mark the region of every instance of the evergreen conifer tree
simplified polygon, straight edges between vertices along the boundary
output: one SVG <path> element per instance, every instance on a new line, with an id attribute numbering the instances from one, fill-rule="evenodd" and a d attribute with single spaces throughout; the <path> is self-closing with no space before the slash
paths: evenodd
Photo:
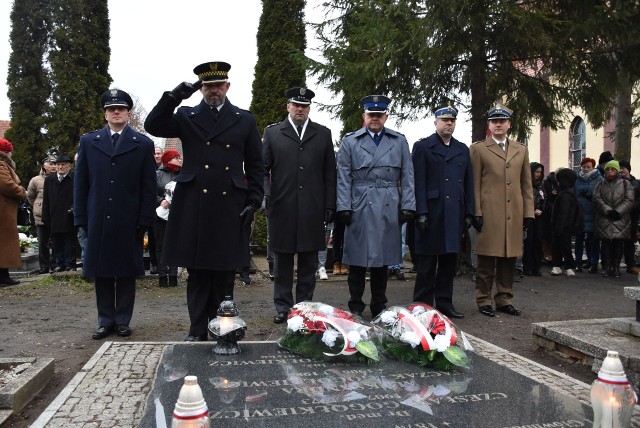
<path id="1" fill-rule="evenodd" d="M 110 53 L 109 43 L 110 33 L 107 0 L 52 0 L 55 5 L 53 12 L 54 25 L 49 59 L 53 84 L 51 106 L 49 113 L 48 135 L 52 144 L 59 146 L 60 151 L 71 155 L 76 151 L 80 136 L 87 132 L 104 126 L 103 112 L 99 102 L 100 95 L 108 89 L 112 80 L 108 72 Z"/>
<path id="2" fill-rule="evenodd" d="M 37 161 L 43 159 L 47 150 L 46 137 L 41 130 L 45 123 L 45 110 L 51 90 L 48 76 L 44 66 L 44 59 L 46 54 L 50 24 L 47 6 L 49 2 L 42 0 L 15 0 L 11 14 L 12 29 L 10 35 L 11 53 L 9 58 L 7 82 L 10 105 L 11 127 L 4 136 L 15 145 L 13 157 L 17 167 L 17 171 L 25 187 L 30 178 L 38 172 Z"/>
<path id="3" fill-rule="evenodd" d="M 255 75 L 252 88 L 252 101 L 250 110 L 256 115 L 258 126 L 261 132 L 267 125 L 282 121 L 286 116 L 284 93 L 288 88 L 298 86 L 302 87 L 306 86 L 306 63 L 304 52 L 306 47 L 304 14 L 305 0 L 263 0 L 263 8 L 257 34 L 258 59 L 255 69 Z"/>

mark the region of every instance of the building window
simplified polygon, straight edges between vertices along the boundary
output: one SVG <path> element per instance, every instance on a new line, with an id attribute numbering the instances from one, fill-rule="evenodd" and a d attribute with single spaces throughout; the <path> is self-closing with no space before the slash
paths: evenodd
<path id="1" fill-rule="evenodd" d="M 569 135 L 569 167 L 577 172 L 581 170 L 581 161 L 586 155 L 586 126 L 584 120 L 578 116 L 572 122 Z"/>

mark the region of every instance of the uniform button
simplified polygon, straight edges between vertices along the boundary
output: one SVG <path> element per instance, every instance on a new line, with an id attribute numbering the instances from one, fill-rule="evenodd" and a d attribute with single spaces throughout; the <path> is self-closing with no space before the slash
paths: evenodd
<path id="1" fill-rule="evenodd" d="M 206 145 L 209 146 L 210 144 L 209 140 L 208 142 L 207 140 Z"/>
<path id="2" fill-rule="evenodd" d="M 507 203 L 510 203 L 510 200 L 508 198 Z"/>
<path id="3" fill-rule="evenodd" d="M 301 166 L 298 168 L 301 170 L 305 169 Z"/>
<path id="4" fill-rule="evenodd" d="M 508 164 L 506 164 L 506 168 L 509 168 L 510 165 Z"/>
<path id="5" fill-rule="evenodd" d="M 112 184 L 115 182 L 112 180 L 109 182 Z"/>
<path id="6" fill-rule="evenodd" d="M 446 198 L 449 199 L 450 198 L 447 194 Z"/>
<path id="7" fill-rule="evenodd" d="M 207 189 L 203 189 L 203 193 L 207 194 L 206 193 L 209 191 Z"/>
<path id="8" fill-rule="evenodd" d="M 298 187 L 301 189 L 304 187 L 301 185 Z"/>
<path id="9" fill-rule="evenodd" d="M 227 165 L 225 168 L 225 171 L 228 171 L 229 169 L 229 168 Z"/>
<path id="10" fill-rule="evenodd" d="M 303 148 L 301 147 L 298 149 L 301 151 L 303 151 Z"/>
<path id="11" fill-rule="evenodd" d="M 115 166 L 117 164 L 113 163 L 112 162 L 112 166 Z"/>
<path id="12" fill-rule="evenodd" d="M 508 182 L 505 184 L 510 185 L 511 184 L 510 181 L 506 181 Z"/>
<path id="13" fill-rule="evenodd" d="M 448 177 L 447 179 L 446 177 L 445 181 L 449 181 Z"/>
<path id="14" fill-rule="evenodd" d="M 228 143 L 225 147 L 227 149 L 229 149 L 231 147 Z"/>
<path id="15" fill-rule="evenodd" d="M 205 169 L 209 169 L 209 165 L 205 165 L 204 167 Z"/>
<path id="16" fill-rule="evenodd" d="M 108 198 L 109 201 L 113 201 L 112 200 L 111 196 L 110 198 Z"/>
<path id="17" fill-rule="evenodd" d="M 223 196 L 226 196 L 227 194 L 226 190 L 225 192 L 224 190 L 222 193 Z"/>
<path id="18" fill-rule="evenodd" d="M 107 215 L 107 219 L 110 219 L 110 217 L 111 216 Z"/>

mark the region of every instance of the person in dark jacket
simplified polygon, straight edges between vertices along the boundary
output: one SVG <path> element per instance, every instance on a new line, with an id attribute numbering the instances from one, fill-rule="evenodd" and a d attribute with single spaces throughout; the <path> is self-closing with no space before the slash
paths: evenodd
<path id="1" fill-rule="evenodd" d="M 619 176 L 620 168 L 619 163 L 614 160 L 605 164 L 605 179 L 595 185 L 593 195 L 593 205 L 596 216 L 596 236 L 602 240 L 603 277 L 613 277 L 617 278 L 621 276 L 619 266 L 623 252 L 623 242 L 630 238 L 631 211 L 634 203 L 634 190 L 627 180 Z"/>
<path id="2" fill-rule="evenodd" d="M 49 175 L 44 181 L 43 210 L 42 218 L 43 222 L 50 230 L 53 243 L 56 266 L 53 272 L 70 271 L 75 270 L 76 248 L 75 250 L 76 234 L 73 217 L 74 195 L 74 173 L 70 171 L 71 165 L 71 157 L 65 154 L 60 154 L 55 162 L 56 172 Z"/>
<path id="3" fill-rule="evenodd" d="M 475 213 L 473 175 L 468 147 L 453 137 L 458 110 L 449 104 L 440 106 L 434 109 L 436 132 L 414 144 L 412 156 L 414 170 L 416 206 L 415 233 L 415 252 L 417 256 L 417 273 L 413 296 L 413 301 L 422 302 L 435 307 L 445 315 L 451 318 L 464 318 L 463 314 L 455 310 L 452 300 L 453 294 L 453 285 L 461 239 L 471 225 Z"/>
<path id="4" fill-rule="evenodd" d="M 130 323 L 134 309 L 136 277 L 145 275 L 143 259 L 143 237 L 147 229 L 153 226 L 156 188 L 155 165 L 153 157 L 154 143 L 148 137 L 136 131 L 128 125 L 134 101 L 123 90 L 111 89 L 102 94 L 100 101 L 104 109 L 107 126 L 83 135 L 80 140 L 74 185 L 74 225 L 84 227 L 87 233 L 87 240 L 83 270 L 83 276 L 94 279 L 95 285 L 99 327 L 92 337 L 97 341 L 115 332 L 120 336 L 131 336 Z"/>
<path id="5" fill-rule="evenodd" d="M 545 200 L 545 196 L 542 184 L 544 173 L 544 165 L 537 162 L 530 162 L 533 191 L 534 211 L 534 219 L 532 227 L 527 230 L 526 238 L 524 240 L 523 263 L 523 273 L 527 276 L 541 276 L 541 263 L 543 256 L 542 241 L 544 230 L 543 216 Z"/>
<path id="6" fill-rule="evenodd" d="M 333 221 L 336 205 L 336 163 L 330 129 L 309 120 L 310 105 L 315 92 L 305 88 L 295 87 L 286 91 L 288 114 L 286 120 L 265 128 L 263 141 L 266 170 L 269 178 L 269 222 L 270 242 L 274 257 L 274 303 L 277 314 L 274 318 L 274 323 L 284 323 L 294 302 L 293 285 L 294 254 L 297 254 L 297 279 L 295 303 L 312 299 L 316 283 L 316 272 L 318 265 L 318 251 L 326 248 L 325 233 L 325 224 Z"/>
<path id="7" fill-rule="evenodd" d="M 556 178 L 560 190 L 555 201 L 552 214 L 552 232 L 553 236 L 552 247 L 552 266 L 551 275 L 560 275 L 564 271 L 567 276 L 575 276 L 575 261 L 572 254 L 571 241 L 573 235 L 582 233 L 582 217 L 577 199 L 574 193 L 574 187 L 577 175 L 572 169 L 564 168 L 556 172 Z"/>
<path id="8" fill-rule="evenodd" d="M 543 181 L 542 185 L 545 196 L 542 218 L 543 226 L 543 234 L 542 238 L 543 242 L 543 256 L 545 261 L 550 263 L 552 260 L 552 240 L 553 240 L 551 224 L 551 220 L 553 209 L 553 205 L 559 191 L 559 187 L 555 175 L 555 171 L 551 171 Z"/>
<path id="9" fill-rule="evenodd" d="M 640 268 L 636 265 L 635 254 L 635 245 L 638 240 L 638 222 L 640 211 L 640 183 L 634 176 L 630 174 L 631 170 L 631 166 L 629 160 L 619 160 L 620 168 L 620 176 L 628 181 L 634 190 L 634 203 L 630 214 L 631 218 L 630 231 L 630 238 L 624 241 L 624 257 L 627 273 L 636 274 L 640 273 Z"/>
<path id="10" fill-rule="evenodd" d="M 226 96 L 230 85 L 228 75 L 231 65 L 225 62 L 206 62 L 193 69 L 199 80 L 193 84 L 184 82 L 172 90 L 164 93 L 145 121 L 145 129 L 154 136 L 168 138 L 181 138 L 184 161 L 180 174 L 174 179 L 177 183 L 165 234 L 165 241 L 172 244 L 166 248 L 165 258 L 166 264 L 184 267 L 188 269 L 187 296 L 190 324 L 187 341 L 207 341 L 208 322 L 216 317 L 217 308 L 227 296 L 232 299 L 236 269 L 242 265 L 245 252 L 247 223 L 252 221 L 255 211 L 261 206 L 265 173 L 261 141 L 255 118 L 251 113 L 234 106 Z M 204 97 L 196 107 L 181 107 L 174 111 L 182 101 L 191 97 L 199 89 Z"/>
<path id="11" fill-rule="evenodd" d="M 161 157 L 162 165 L 156 172 L 157 184 L 157 205 L 165 209 L 170 209 L 171 203 L 165 199 L 165 188 L 167 184 L 175 180 L 178 175 L 182 165 L 182 159 L 180 154 L 177 150 L 169 149 L 164 152 Z M 164 258 L 166 241 L 164 240 L 167 220 L 156 215 L 156 220 L 154 228 L 156 249 L 156 253 L 158 264 L 159 287 L 177 286 L 177 266 L 168 266 Z"/>
<path id="12" fill-rule="evenodd" d="M 589 273 L 597 273 L 600 256 L 600 241 L 594 236 L 595 222 L 593 207 L 592 202 L 593 190 L 596 184 L 604 179 L 600 173 L 596 168 L 596 163 L 595 159 L 589 158 L 584 158 L 581 163 L 581 170 L 578 174 L 574 190 L 579 203 L 582 209 L 583 217 L 583 228 L 584 233 L 576 235 L 575 248 L 575 257 L 577 264 L 576 271 L 580 271 L 582 268 L 587 269 Z M 586 250 L 587 261 L 581 266 L 583 255 Z"/>

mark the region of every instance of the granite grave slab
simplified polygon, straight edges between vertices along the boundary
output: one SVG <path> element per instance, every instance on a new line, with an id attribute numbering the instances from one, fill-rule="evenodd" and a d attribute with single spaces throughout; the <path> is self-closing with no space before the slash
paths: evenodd
<path id="1" fill-rule="evenodd" d="M 484 427 L 591 427 L 593 414 L 589 406 L 474 353 L 470 353 L 471 369 L 451 372 L 436 371 L 393 360 L 383 359 L 377 364 L 338 363 L 316 361 L 293 354 L 274 343 L 241 343 L 242 353 L 233 357 L 213 355 L 212 347 L 189 344 L 176 344 L 167 347 L 159 364 L 153 388 L 148 397 L 140 427 L 155 427 L 170 426 L 172 410 L 186 374 L 197 376 L 209 409 L 212 426 L 239 427 L 277 427 L 288 426 L 321 427 L 390 427 L 401 428 Z"/>

